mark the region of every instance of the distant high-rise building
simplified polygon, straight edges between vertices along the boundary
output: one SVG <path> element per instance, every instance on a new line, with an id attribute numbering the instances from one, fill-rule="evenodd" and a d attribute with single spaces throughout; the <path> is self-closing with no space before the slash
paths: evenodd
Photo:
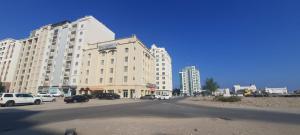
<path id="1" fill-rule="evenodd" d="M 152 45 L 150 50 L 151 52 L 155 57 L 155 61 L 156 81 L 156 95 L 166 95 L 166 94 L 171 96 L 173 87 L 171 86 L 173 85 L 172 80 L 172 61 L 170 56 L 166 50 L 165 48 L 160 48 L 155 45 Z"/>
<path id="2" fill-rule="evenodd" d="M 91 16 L 87 16 L 72 22 L 68 21 L 64 21 L 53 24 L 45 25 L 38 29 L 31 32 L 30 37 L 22 40 L 21 41 L 23 48 L 20 53 L 21 56 L 17 64 L 17 70 L 14 83 L 11 92 L 23 92 L 35 94 L 38 92 L 47 92 L 50 87 L 58 87 L 64 91 L 75 90 L 79 83 L 81 71 L 83 50 L 87 47 L 88 44 L 97 42 L 101 42 L 115 39 L 115 34 L 103 24 L 93 17 Z"/>
<path id="3" fill-rule="evenodd" d="M 189 67 L 185 67 L 180 73 L 179 71 L 180 79 L 180 88 L 181 94 L 185 95 L 193 95 L 194 92 L 199 92 L 201 89 L 200 78 L 200 74 L 199 70 L 197 70 L 195 66 L 187 66 Z"/>

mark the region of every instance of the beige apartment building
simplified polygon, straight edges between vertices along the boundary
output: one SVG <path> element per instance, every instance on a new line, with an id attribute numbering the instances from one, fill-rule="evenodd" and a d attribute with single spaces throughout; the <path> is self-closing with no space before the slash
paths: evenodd
<path id="1" fill-rule="evenodd" d="M 123 98 L 138 98 L 144 95 L 154 93 L 155 89 L 155 59 L 148 49 L 136 36 L 131 36 L 133 37 L 104 42 L 100 42 L 92 44 L 90 44 L 84 49 L 83 54 L 80 82 L 80 87 L 77 89 L 80 94 L 86 94 L 94 92 L 99 92 L 114 93 L 118 94 Z"/>
<path id="2" fill-rule="evenodd" d="M 0 83 L 1 81 L 4 85 L 6 89 L 4 90 L 8 91 L 14 79 L 17 63 L 19 57 L 20 51 L 22 47 L 19 41 L 18 40 L 10 39 L 5 39 L 0 41 Z"/>
<path id="3" fill-rule="evenodd" d="M 43 26 L 36 30 L 32 31 L 29 38 L 21 40 L 23 48 L 20 53 L 20 58 L 17 63 L 17 68 L 12 89 L 11 92 L 23 92 L 35 94 L 39 92 L 49 92 L 50 89 L 64 91 L 64 93 L 68 93 L 68 91 L 75 91 L 79 83 L 83 49 L 90 43 L 101 42 L 115 39 L 115 34 L 103 24 L 93 17 L 91 16 L 85 16 L 87 17 L 80 18 L 72 22 L 70 21 L 64 21 Z"/>

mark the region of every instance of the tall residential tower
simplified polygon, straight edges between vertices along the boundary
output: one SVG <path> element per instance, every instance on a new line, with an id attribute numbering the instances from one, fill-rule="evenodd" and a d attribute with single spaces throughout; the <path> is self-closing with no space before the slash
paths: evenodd
<path id="1" fill-rule="evenodd" d="M 193 95 L 194 92 L 199 92 L 201 90 L 200 77 L 200 73 L 198 69 L 197 70 L 195 66 L 190 66 L 183 68 L 181 72 L 179 72 L 180 78 L 180 90 L 182 95 Z"/>
<path id="2" fill-rule="evenodd" d="M 153 44 L 151 47 L 151 52 L 155 57 L 155 61 L 156 81 L 156 95 L 172 95 L 173 84 L 172 81 L 172 61 L 170 56 L 166 50 L 165 48 L 160 48 Z"/>
<path id="3" fill-rule="evenodd" d="M 83 61 L 82 57 L 83 49 L 90 43 L 101 42 L 115 39 L 115 34 L 103 24 L 93 17 L 91 16 L 87 16 L 72 22 L 68 21 L 64 21 L 53 24 L 49 24 L 31 32 L 30 37 L 21 41 L 23 48 L 21 51 L 21 57 L 18 63 L 15 79 L 11 92 L 23 92 L 36 94 L 38 92 L 47 92 L 52 87 L 57 87 L 64 91 L 75 90 L 80 82 L 79 83 L 80 78 L 82 62 Z"/>

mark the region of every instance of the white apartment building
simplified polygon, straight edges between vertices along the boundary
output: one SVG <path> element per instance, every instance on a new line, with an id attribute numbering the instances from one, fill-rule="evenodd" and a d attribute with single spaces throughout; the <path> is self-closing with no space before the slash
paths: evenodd
<path id="1" fill-rule="evenodd" d="M 154 55 L 155 59 L 155 63 L 156 79 L 156 95 L 168 95 L 172 96 L 173 83 L 172 82 L 172 61 L 170 56 L 166 50 L 167 49 L 158 47 L 154 44 L 152 44 L 150 52 Z"/>
<path id="2" fill-rule="evenodd" d="M 250 91 L 255 92 L 257 90 L 256 86 L 257 85 L 251 84 L 248 86 L 234 85 L 233 88 L 236 94 L 239 90 L 252 90 Z"/>
<path id="3" fill-rule="evenodd" d="M 270 88 L 266 87 L 264 91 L 271 94 L 287 94 L 288 92 L 288 91 L 287 87 L 279 88 Z"/>
<path id="4" fill-rule="evenodd" d="M 23 48 L 21 52 L 21 57 L 18 63 L 18 68 L 16 73 L 15 82 L 14 81 L 12 92 L 24 92 L 36 94 L 38 92 L 47 92 L 50 87 L 56 87 L 66 92 L 70 90 L 75 91 L 79 83 L 81 66 L 83 61 L 82 57 L 83 49 L 90 43 L 106 41 L 115 39 L 115 34 L 103 24 L 93 17 L 91 16 L 87 16 L 72 22 L 68 21 L 64 21 L 53 24 L 49 24 L 31 32 L 30 37 L 21 41 Z"/>
<path id="5" fill-rule="evenodd" d="M 144 95 L 149 94 L 153 94 L 155 90 L 155 60 L 154 56 L 150 53 L 149 49 L 135 36 L 132 37 L 109 41 L 90 44 L 84 49 L 82 66 L 81 70 L 80 87 L 77 89 L 80 94 L 89 94 L 94 92 L 105 93 L 114 93 L 118 94 L 123 98 L 138 98 Z"/>
<path id="6" fill-rule="evenodd" d="M 179 72 L 180 82 L 180 90 L 182 95 L 193 95 L 194 92 L 200 92 L 201 90 L 200 77 L 200 73 L 198 69 L 197 70 L 195 66 L 190 66 L 183 68 L 181 72 Z"/>
<path id="7" fill-rule="evenodd" d="M 5 40 L 0 40 L 0 82 L 4 83 L 5 87 L 6 85 L 6 90 L 9 90 L 11 84 L 14 79 L 17 63 L 19 57 L 20 51 L 22 47 L 19 41 L 12 39 L 3 39 Z"/>

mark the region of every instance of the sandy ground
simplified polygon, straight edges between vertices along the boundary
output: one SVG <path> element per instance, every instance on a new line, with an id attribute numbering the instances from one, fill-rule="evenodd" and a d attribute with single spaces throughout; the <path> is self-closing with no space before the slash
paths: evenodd
<path id="1" fill-rule="evenodd" d="M 236 121 L 226 120 L 215 118 L 187 118 L 183 119 L 177 118 L 171 118 L 143 117 L 139 118 L 135 117 L 124 117 L 122 118 L 98 119 L 77 119 L 69 121 L 48 124 L 35 127 L 32 129 L 37 133 L 36 131 L 48 131 L 55 132 L 55 134 L 63 134 L 67 128 L 76 128 L 78 135 L 222 135 L 287 135 L 299 135 L 299 126 L 295 125 L 281 124 L 273 123 L 269 123 L 246 121 Z M 34 135 L 31 131 L 25 130 L 20 130 L 15 134 L 29 134 Z"/>
<path id="2" fill-rule="evenodd" d="M 66 104 L 63 100 L 63 98 L 58 98 L 56 100 L 58 101 L 54 102 L 45 102 L 40 105 L 29 105 L 10 107 L 0 107 L 0 111 L 2 109 L 19 109 L 24 110 L 41 111 L 54 110 L 61 109 L 80 108 L 95 106 L 111 105 L 116 104 L 120 104 L 138 102 L 142 102 L 143 100 L 136 99 L 138 100 L 130 99 L 124 99 L 110 100 L 106 100 L 92 99 L 88 102 L 80 103 L 72 103 Z"/>
<path id="3" fill-rule="evenodd" d="M 300 97 L 256 97 L 258 98 L 252 97 L 242 97 L 242 101 L 238 102 L 225 102 L 213 101 L 213 97 L 190 97 L 183 100 L 179 101 L 179 103 L 184 103 L 196 105 L 205 106 L 219 107 L 230 108 L 242 108 L 255 109 L 272 111 L 285 112 L 292 113 L 296 113 L 300 114 Z"/>

